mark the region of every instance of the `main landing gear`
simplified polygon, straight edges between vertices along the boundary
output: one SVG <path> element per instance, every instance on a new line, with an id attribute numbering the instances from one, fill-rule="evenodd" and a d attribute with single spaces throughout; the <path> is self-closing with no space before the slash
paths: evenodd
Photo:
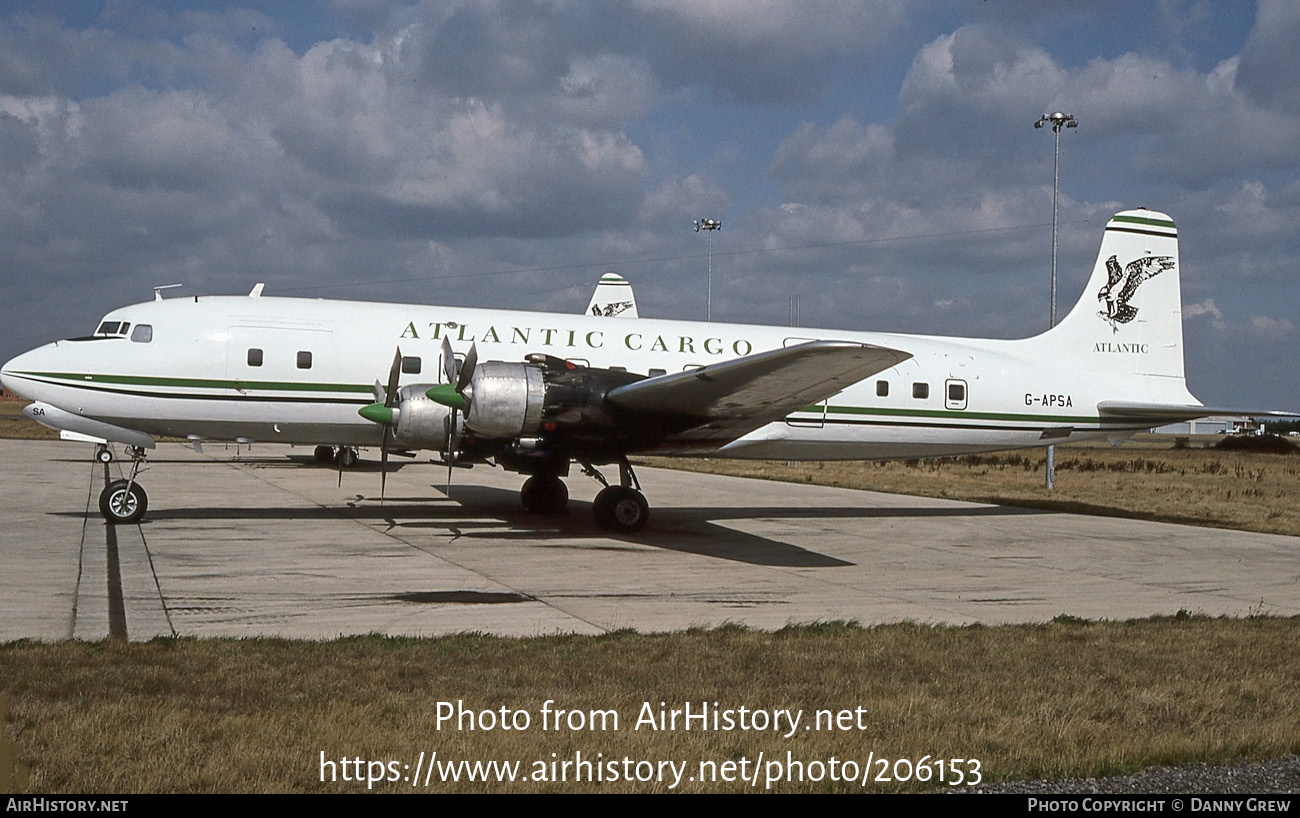
<path id="1" fill-rule="evenodd" d="M 620 474 L 620 485 L 610 485 L 603 475 L 590 463 L 583 462 L 583 473 L 592 477 L 604 486 L 593 501 L 593 512 L 596 522 L 602 529 L 622 533 L 632 533 L 645 527 L 649 516 L 649 507 L 632 468 L 625 457 L 619 460 Z M 559 514 L 567 511 L 568 489 L 556 473 L 549 471 L 538 471 L 526 481 L 521 490 L 521 501 L 526 512 L 534 514 Z"/>
<path id="2" fill-rule="evenodd" d="M 568 492 L 566 485 L 557 475 L 549 473 L 538 473 L 526 480 L 521 490 L 521 501 L 525 512 L 532 514 L 561 514 L 567 512 Z"/>
<path id="3" fill-rule="evenodd" d="M 148 504 L 147 494 L 141 486 L 135 482 L 138 473 L 147 467 L 145 451 L 142 447 L 128 447 L 132 462 L 129 478 L 110 482 L 101 493 L 99 499 L 99 510 L 106 521 L 112 524 L 130 524 L 138 522 L 145 514 Z"/>
<path id="4" fill-rule="evenodd" d="M 321 445 L 314 448 L 313 457 L 316 462 L 322 464 L 332 464 L 342 468 L 352 468 L 359 460 L 359 455 L 355 447 L 347 446 L 341 446 L 336 449 L 331 446 Z"/>
<path id="5" fill-rule="evenodd" d="M 619 460 L 620 484 L 612 487 L 599 471 L 589 464 L 583 463 L 583 471 L 594 478 L 604 486 L 593 501 L 593 513 L 597 523 L 602 529 L 622 533 L 633 533 L 644 527 L 649 519 L 649 507 L 629 461 L 624 457 Z"/>

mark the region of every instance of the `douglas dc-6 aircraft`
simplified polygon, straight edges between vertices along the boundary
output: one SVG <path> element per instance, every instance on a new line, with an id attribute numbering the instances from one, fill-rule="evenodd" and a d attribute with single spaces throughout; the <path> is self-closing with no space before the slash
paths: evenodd
<path id="1" fill-rule="evenodd" d="M 569 496 L 563 480 L 574 461 L 605 486 L 593 503 L 596 520 L 605 529 L 632 533 L 646 524 L 649 511 L 627 456 L 646 453 L 765 459 L 880 459 L 962 454 L 1106 437 L 1116 441 L 1161 423 L 1233 411 L 1202 406 L 1185 386 L 1176 227 L 1164 213 L 1137 210 L 1118 213 L 1107 224 L 1095 268 L 1080 300 L 1055 328 L 1025 340 L 975 339 L 377 303 L 262 297 L 260 284 L 247 296 L 161 298 L 109 312 L 92 335 L 51 343 L 7 361 L 0 374 L 6 388 L 33 401 L 24 414 L 48 426 L 80 436 L 125 444 L 133 460 L 129 477 L 108 484 L 99 505 L 109 523 L 132 523 L 144 516 L 148 498 L 136 478 L 156 436 L 225 440 L 380 447 L 385 471 L 390 451 L 436 450 L 446 465 L 490 462 L 528 476 L 520 496 L 527 511 L 562 512 Z M 612 486 L 596 468 L 616 463 L 620 481 Z"/>

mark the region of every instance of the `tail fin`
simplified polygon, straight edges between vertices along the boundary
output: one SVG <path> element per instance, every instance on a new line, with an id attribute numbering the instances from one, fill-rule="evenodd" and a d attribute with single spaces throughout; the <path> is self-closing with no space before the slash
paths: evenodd
<path id="1" fill-rule="evenodd" d="M 1150 393 L 1186 396 L 1177 235 L 1175 225 L 1167 215 L 1146 209 L 1120 212 L 1108 221 L 1093 272 L 1078 303 L 1056 326 L 1033 341 L 1043 345 L 1043 354 L 1077 369 L 1146 376 Z"/>
<path id="2" fill-rule="evenodd" d="M 586 311 L 587 315 L 616 316 L 637 318 L 638 315 L 632 288 L 629 282 L 617 273 L 609 272 L 603 274 L 594 292 Z"/>

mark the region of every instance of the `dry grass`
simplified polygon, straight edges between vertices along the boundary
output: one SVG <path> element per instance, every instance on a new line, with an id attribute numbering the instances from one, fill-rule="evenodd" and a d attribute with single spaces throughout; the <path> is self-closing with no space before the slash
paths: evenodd
<path id="1" fill-rule="evenodd" d="M 0 401 L 0 439 L 58 439 L 58 433 L 52 430 L 26 418 L 21 415 L 22 408 L 27 405 L 27 401 L 7 401 Z"/>
<path id="2" fill-rule="evenodd" d="M 49 792 L 196 791 L 356 791 L 365 785 L 320 782 L 320 755 L 411 763 L 422 750 L 455 759 L 531 761 L 575 756 L 685 761 L 693 775 L 702 761 L 792 757 L 804 760 L 943 757 L 980 758 L 986 780 L 1114 774 L 1156 764 L 1271 756 L 1300 751 L 1300 681 L 1300 620 L 1263 617 L 1233 620 L 1181 616 L 1124 623 L 1088 623 L 1066 619 L 1036 626 L 962 627 L 816 625 L 766 633 L 734 628 L 656 636 L 622 633 L 523 640 L 471 635 L 421 641 L 368 637 L 321 644 L 262 640 L 160 640 L 146 644 L 22 643 L 0 646 L 0 664 L 22 761 L 32 769 L 32 789 Z M 761 708 L 866 710 L 864 730 L 800 731 L 792 740 L 764 732 L 639 731 L 632 729 L 643 702 Z M 475 709 L 507 707 L 531 712 L 533 728 L 523 732 L 437 730 L 437 702 L 460 700 Z M 565 708 L 618 710 L 619 731 L 541 731 L 538 714 L 547 698 Z M 462 783 L 431 786 L 432 791 L 629 791 L 667 788 L 646 784 Z M 780 791 L 858 790 L 824 781 L 782 784 Z M 745 790 L 747 785 L 682 783 L 685 791 Z M 895 787 L 871 782 L 869 791 Z M 409 789 L 386 783 L 376 789 Z"/>
<path id="3" fill-rule="evenodd" d="M 671 459 L 647 459 L 646 464 L 697 471 L 888 492 L 1201 525 L 1300 536 L 1300 456 L 1226 451 L 1206 447 L 1215 440 L 1175 449 L 1173 437 L 1142 435 L 1118 449 L 1102 442 L 1057 446 L 1056 490 L 1044 489 L 1044 451 L 1039 449 L 964 457 L 885 462 L 802 462 Z"/>

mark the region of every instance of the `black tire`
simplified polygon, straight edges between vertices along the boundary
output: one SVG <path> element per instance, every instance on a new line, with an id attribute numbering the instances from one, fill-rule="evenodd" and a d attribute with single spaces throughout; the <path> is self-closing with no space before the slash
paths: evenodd
<path id="1" fill-rule="evenodd" d="M 335 458 L 336 463 L 340 468 L 345 469 L 351 468 L 357 464 L 359 457 L 356 451 L 352 447 L 344 446 L 339 448 Z"/>
<path id="2" fill-rule="evenodd" d="M 327 464 L 333 461 L 335 454 L 333 447 L 322 445 L 314 448 L 314 458 L 316 462 L 323 464 Z"/>
<path id="3" fill-rule="evenodd" d="M 593 513 L 597 523 L 602 529 L 622 533 L 631 533 L 641 530 L 647 524 L 649 516 L 649 506 L 641 492 L 626 486 L 610 486 L 599 492 L 593 503 Z"/>
<path id="4" fill-rule="evenodd" d="M 525 482 L 521 490 L 521 502 L 527 514 L 561 514 L 567 512 L 568 494 L 567 486 L 558 477 L 534 475 Z"/>
<path id="5" fill-rule="evenodd" d="M 132 483 L 128 492 L 128 480 L 121 479 L 109 483 L 100 494 L 99 501 L 99 510 L 106 521 L 113 524 L 132 524 L 138 522 L 145 514 L 148 504 L 147 494 L 138 483 Z"/>

